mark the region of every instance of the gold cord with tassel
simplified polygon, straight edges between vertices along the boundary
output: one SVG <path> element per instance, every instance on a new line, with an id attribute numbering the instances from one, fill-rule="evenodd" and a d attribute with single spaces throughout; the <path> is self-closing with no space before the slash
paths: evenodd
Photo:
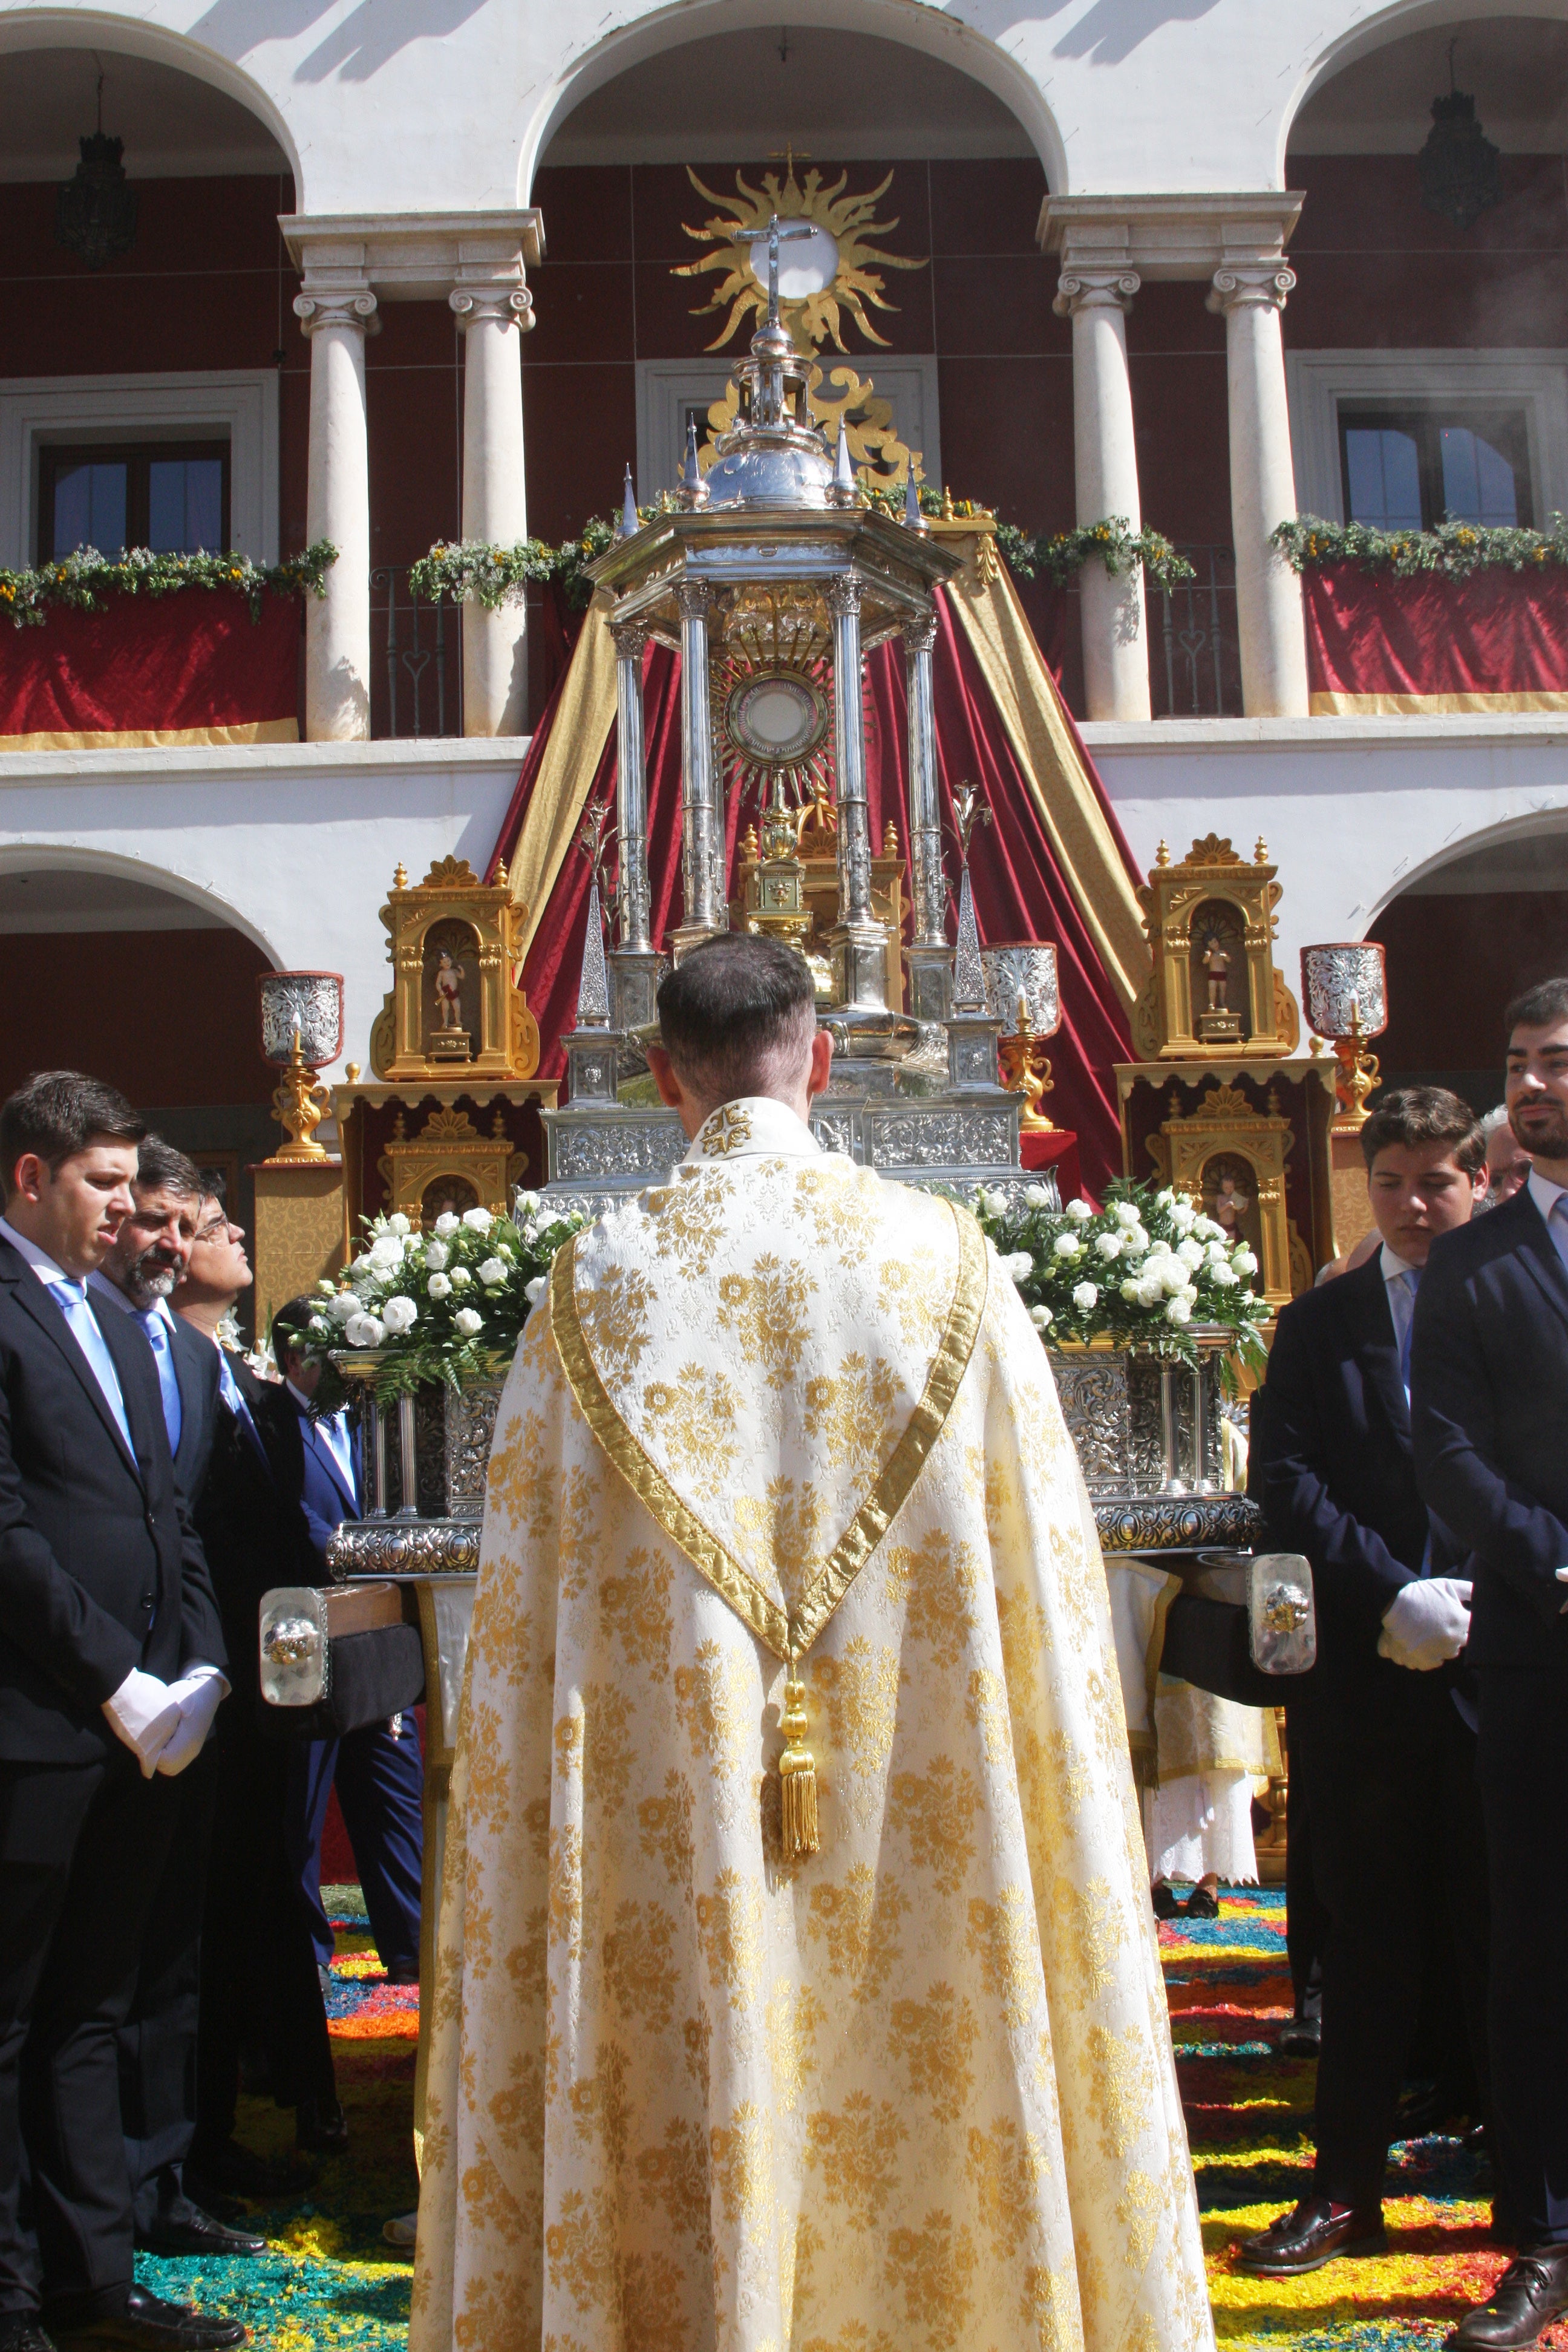
<path id="1" fill-rule="evenodd" d="M 805 1685 L 795 1675 L 794 1660 L 786 1661 L 785 1706 L 780 1723 L 787 1742 L 780 1759 L 782 1791 L 782 1847 L 784 1859 L 792 1862 L 820 1851 L 816 1771 L 812 1752 L 802 1743 L 808 1724 L 805 1709 Z"/>

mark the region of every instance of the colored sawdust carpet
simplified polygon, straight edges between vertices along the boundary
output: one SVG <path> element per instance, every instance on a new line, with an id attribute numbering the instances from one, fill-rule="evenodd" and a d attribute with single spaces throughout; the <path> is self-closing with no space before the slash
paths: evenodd
<path id="1" fill-rule="evenodd" d="M 1274 2044 L 1291 2011 L 1282 1892 L 1249 1890 L 1224 1896 L 1217 1921 L 1162 1923 L 1159 1932 L 1182 2090 L 1196 2176 L 1216 2328 L 1222 2352 L 1432 2352 L 1468 2307 L 1483 2299 L 1508 2257 L 1489 2242 L 1486 2163 L 1454 2139 L 1433 2137 L 1396 2147 L 1390 2163 L 1386 2256 L 1337 2261 L 1298 2281 L 1250 2279 L 1235 2269 L 1236 2244 L 1307 2193 L 1314 2063 L 1279 2057 Z M 242 2210 L 269 2246 L 258 2260 L 226 2263 L 138 2260 L 138 2276 L 156 2290 L 241 2317 L 264 2352 L 405 2352 L 410 2267 L 384 2243 L 383 2221 L 412 2209 L 417 2197 L 410 2134 L 418 1991 L 387 1984 L 374 1955 L 357 1887 L 323 1890 L 338 1937 L 327 2009 L 351 2143 L 342 2156 L 293 2159 L 292 2116 L 258 2097 L 242 2100 L 238 2137 L 287 2176 L 275 2200 Z M 1550 2352 L 1568 2352 L 1568 2326 L 1542 2338 Z"/>
<path id="2" fill-rule="evenodd" d="M 383 2222 L 413 2209 L 418 2196 L 411 2136 L 418 1988 L 388 1985 L 375 1955 L 358 1888 L 327 1887 L 322 1893 L 337 1936 L 327 2005 L 339 2093 L 349 2124 L 349 2147 L 339 2156 L 295 2157 L 293 2115 L 259 2097 L 242 2097 L 237 2132 L 240 2143 L 274 2164 L 280 2186 L 268 2201 L 235 2207 L 235 2217 L 268 2240 L 265 2255 L 233 2262 L 137 2259 L 138 2278 L 153 2291 L 240 2318 L 263 2352 L 406 2352 L 411 2265 L 383 2240 Z"/>
<path id="3" fill-rule="evenodd" d="M 1388 2252 L 1384 2256 L 1338 2260 L 1298 2280 L 1249 2278 L 1234 2265 L 1237 2244 L 1310 2192 L 1314 2061 L 1280 2057 L 1274 2044 L 1292 2011 L 1282 1891 L 1248 1889 L 1224 1895 L 1217 1921 L 1162 1923 L 1159 1933 L 1182 2094 L 1197 2181 L 1216 2332 L 1221 2347 L 1289 2347 L 1294 2352 L 1421 2352 L 1442 2343 L 1464 2311 L 1484 2299 L 1509 2256 L 1489 2240 L 1489 2180 L 1486 2160 L 1454 2139 L 1436 2136 L 1398 2145 L 1391 2157 L 1384 2209 Z M 1541 2340 L 1547 2347 L 1568 2346 L 1568 2329 L 1554 2329 Z"/>

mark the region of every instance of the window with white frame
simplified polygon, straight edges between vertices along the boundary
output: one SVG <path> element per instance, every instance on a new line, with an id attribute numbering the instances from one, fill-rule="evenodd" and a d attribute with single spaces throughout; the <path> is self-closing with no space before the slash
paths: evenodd
<path id="1" fill-rule="evenodd" d="M 1568 353 L 1549 351 L 1457 352 L 1414 350 L 1389 353 L 1293 352 L 1287 355 L 1298 509 L 1340 521 L 1361 521 L 1386 530 L 1431 528 L 1445 521 L 1468 521 L 1488 526 L 1540 523 L 1568 506 Z"/>

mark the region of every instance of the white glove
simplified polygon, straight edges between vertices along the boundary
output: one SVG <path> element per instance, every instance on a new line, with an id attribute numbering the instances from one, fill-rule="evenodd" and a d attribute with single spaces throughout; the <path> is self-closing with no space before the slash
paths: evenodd
<path id="1" fill-rule="evenodd" d="M 1377 1654 L 1414 1671 L 1431 1671 L 1459 1654 L 1469 1635 L 1472 1583 L 1447 1577 L 1414 1580 L 1403 1587 L 1384 1616 Z"/>
<path id="2" fill-rule="evenodd" d="M 169 1689 L 169 1696 L 179 1705 L 179 1720 L 157 1760 L 157 1771 L 171 1777 L 182 1771 L 200 1751 L 210 1731 L 217 1707 L 230 1687 L 219 1670 L 208 1664 L 195 1664 Z"/>
<path id="3" fill-rule="evenodd" d="M 135 1668 L 101 1707 L 116 1736 L 137 1756 L 144 1778 L 151 1779 L 169 1738 L 181 1722 L 180 1701 L 160 1678 Z"/>

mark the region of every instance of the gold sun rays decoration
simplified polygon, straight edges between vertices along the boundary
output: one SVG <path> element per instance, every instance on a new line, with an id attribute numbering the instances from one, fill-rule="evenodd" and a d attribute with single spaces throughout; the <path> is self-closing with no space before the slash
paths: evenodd
<path id="1" fill-rule="evenodd" d="M 831 804 L 833 692 L 830 619 L 820 590 L 786 585 L 740 588 L 728 618 L 721 647 L 716 647 L 710 690 L 720 739 L 721 759 L 731 793 L 754 803 L 760 816 L 771 804 L 800 812 Z"/>
<path id="2" fill-rule="evenodd" d="M 698 242 L 711 241 L 715 249 L 691 264 L 677 266 L 671 274 L 691 278 L 716 271 L 725 273 L 709 301 L 691 312 L 700 317 L 729 308 L 724 325 L 707 351 L 721 351 L 752 313 L 766 318 L 767 286 L 751 266 L 751 246 L 766 235 L 771 214 L 784 221 L 806 221 L 833 239 L 837 263 L 830 284 L 805 296 L 781 298 L 780 316 L 803 355 L 829 339 L 843 352 L 841 320 L 846 310 L 870 342 L 889 347 L 867 315 L 866 304 L 891 312 L 899 307 L 884 299 L 885 279 L 868 264 L 906 270 L 927 268 L 929 259 L 895 256 L 866 241 L 898 228 L 898 217 L 880 223 L 871 216 L 894 177 L 890 169 L 876 189 L 847 194 L 847 171 L 825 189 L 820 171 L 813 167 L 798 184 L 792 156 L 782 182 L 775 173 L 763 173 L 760 190 L 751 187 L 737 170 L 735 197 L 711 191 L 689 166 L 690 183 L 720 212 L 699 227 L 683 223 L 684 234 Z"/>

